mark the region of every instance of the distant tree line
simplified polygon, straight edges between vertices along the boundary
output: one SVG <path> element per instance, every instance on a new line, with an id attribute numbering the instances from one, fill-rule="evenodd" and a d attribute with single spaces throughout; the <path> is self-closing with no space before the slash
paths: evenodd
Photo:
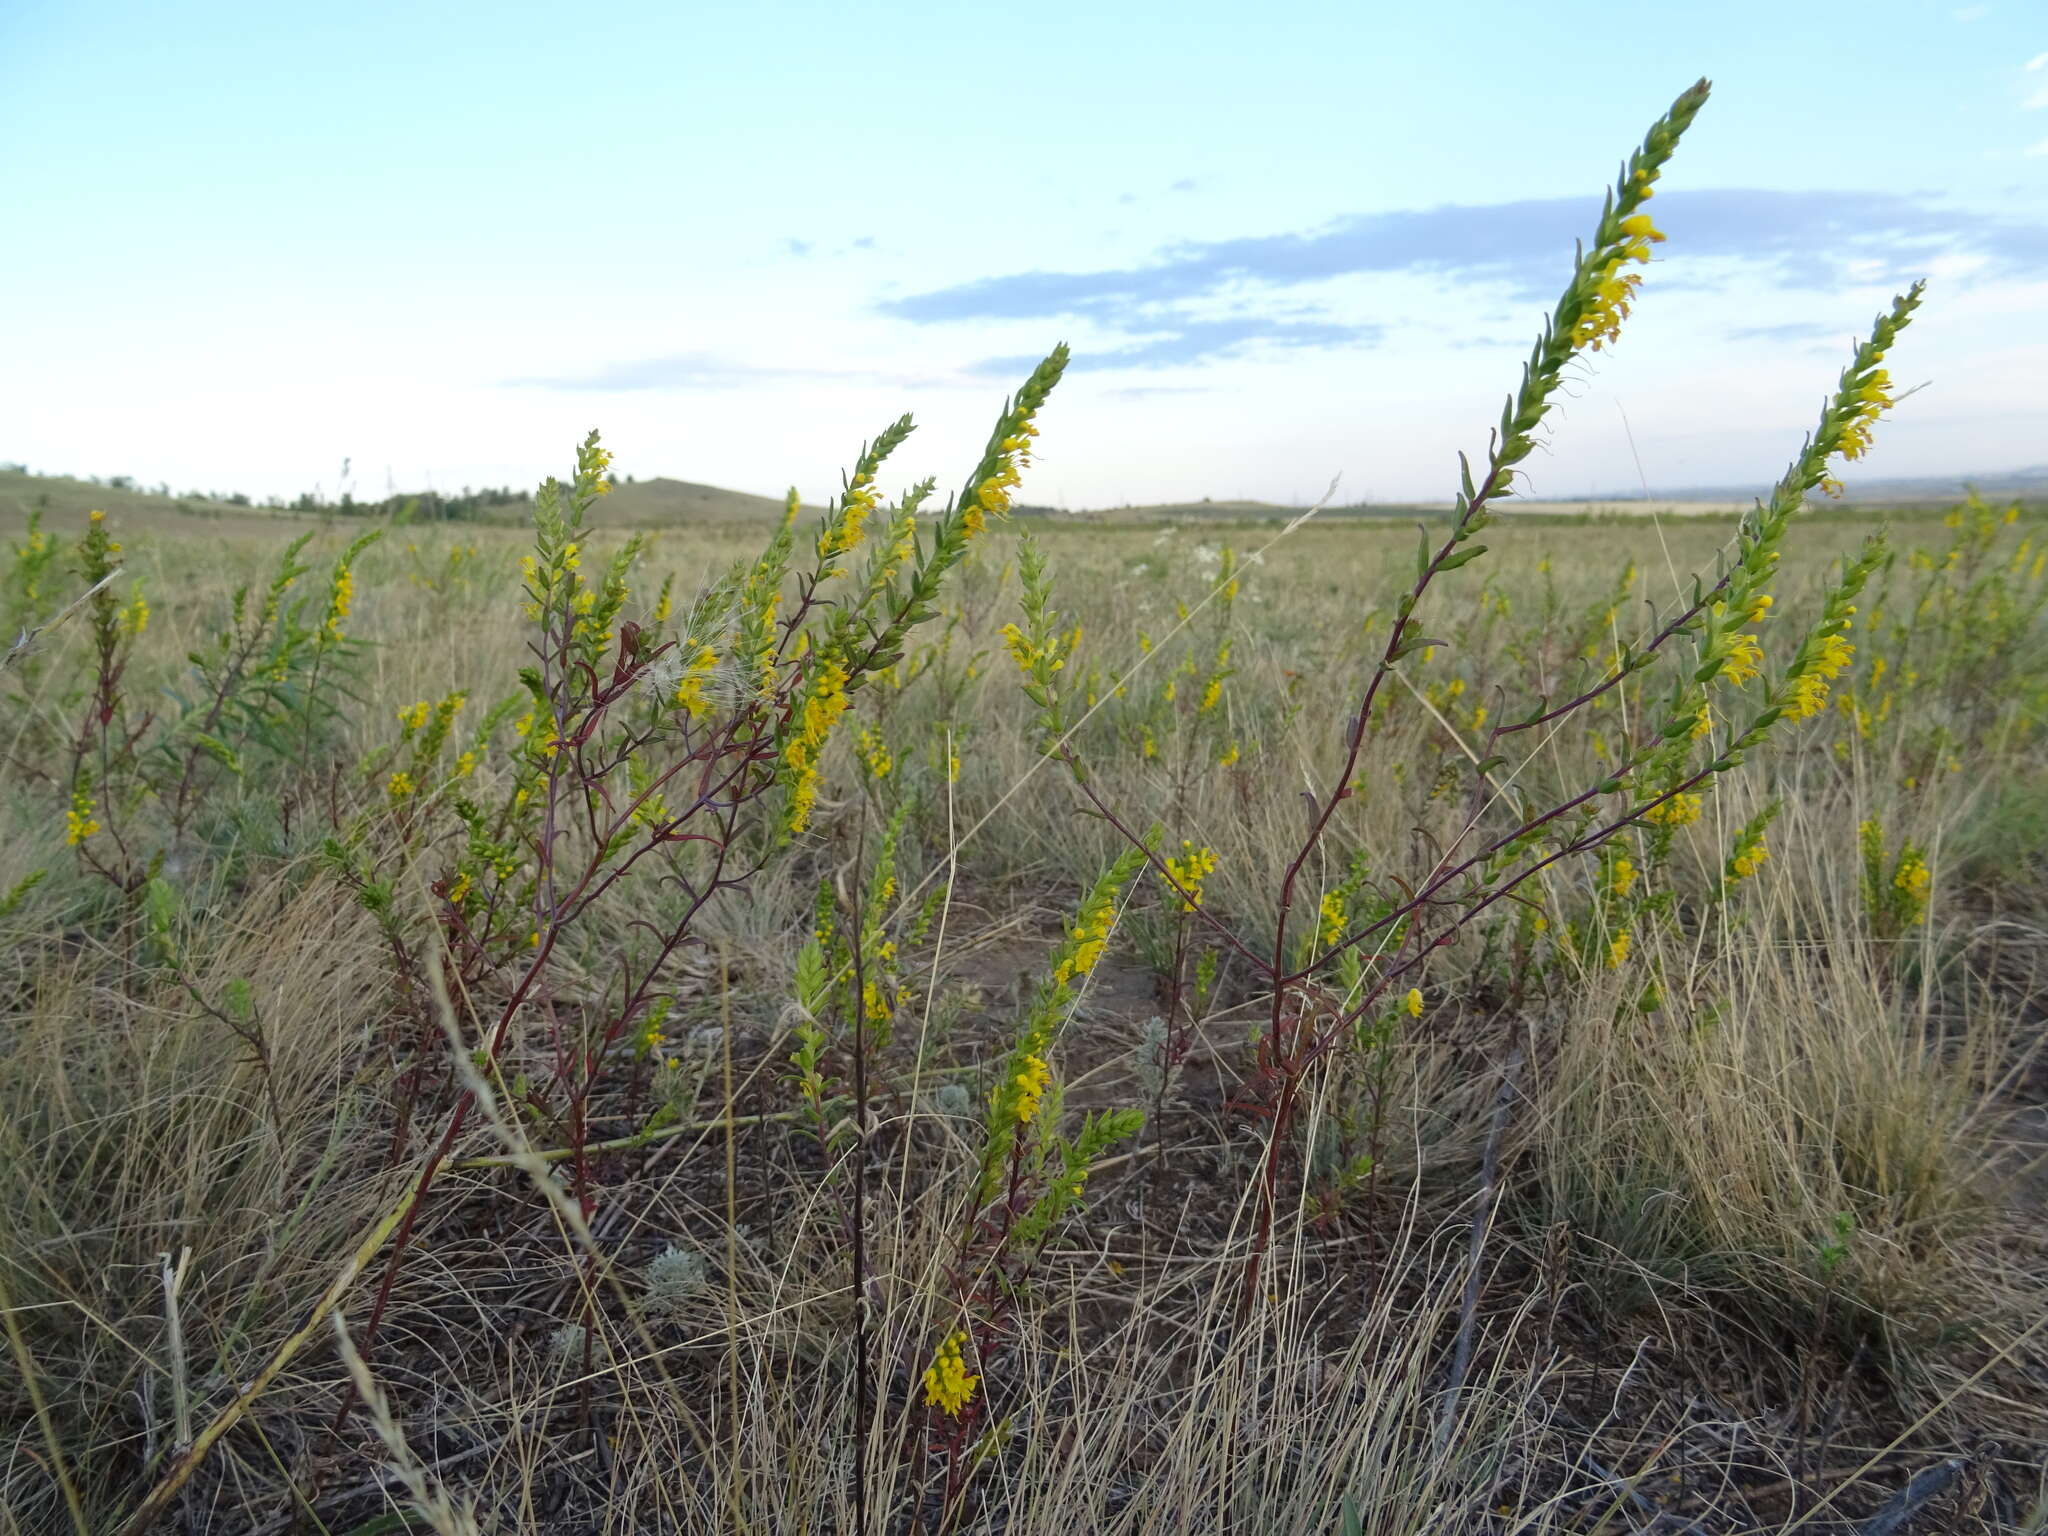
<path id="1" fill-rule="evenodd" d="M 390 519 L 401 522 L 490 521 L 493 514 L 505 508 L 525 505 L 529 494 L 507 487 L 464 488 L 458 494 L 429 491 L 396 495 L 374 500 L 358 499 L 346 491 L 332 502 L 316 493 L 303 493 L 285 506 L 288 511 Z"/>

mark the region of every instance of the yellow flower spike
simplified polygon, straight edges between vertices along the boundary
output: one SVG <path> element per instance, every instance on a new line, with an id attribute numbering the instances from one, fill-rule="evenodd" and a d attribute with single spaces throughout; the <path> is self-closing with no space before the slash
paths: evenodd
<path id="1" fill-rule="evenodd" d="M 1036 1053 L 1025 1056 L 1016 1075 L 1015 1084 L 1018 1094 L 1014 1112 L 1020 1126 L 1029 1124 L 1036 1118 L 1051 1077 L 1049 1065 Z"/>
<path id="2" fill-rule="evenodd" d="M 1768 857 L 1768 848 L 1760 837 L 1753 843 L 1741 849 L 1730 862 L 1729 872 L 1733 881 L 1753 877 Z"/>
<path id="3" fill-rule="evenodd" d="M 1632 947 L 1632 934 L 1625 929 L 1611 939 L 1607 949 L 1606 964 L 1609 969 L 1619 969 L 1629 957 Z"/>
<path id="4" fill-rule="evenodd" d="M 1320 943 L 1326 947 L 1336 945 L 1343 935 L 1346 918 L 1346 902 L 1340 893 L 1331 890 L 1321 897 L 1319 936 Z"/>
<path id="5" fill-rule="evenodd" d="M 673 703 L 693 719 L 707 712 L 711 706 L 705 688 L 717 661 L 716 653 L 708 646 L 699 646 L 693 660 L 688 664 L 678 682 L 673 697 Z M 687 642 L 681 649 L 688 650 Z"/>
<path id="6" fill-rule="evenodd" d="M 1644 819 L 1656 825 L 1674 827 L 1688 825 L 1699 820 L 1702 810 L 1702 797 L 1697 794 L 1678 794 L 1660 803 L 1645 814 Z"/>
<path id="7" fill-rule="evenodd" d="M 1185 913 L 1194 911 L 1201 904 L 1203 880 L 1218 867 L 1216 855 L 1209 847 L 1196 848 L 1190 840 L 1182 841 L 1183 855 L 1165 860 L 1167 873 L 1179 888 L 1180 910 Z"/>
<path id="8" fill-rule="evenodd" d="M 1906 899 L 1908 921 L 1918 921 L 1924 915 L 1928 894 L 1931 887 L 1931 872 L 1918 851 L 1909 850 L 1900 860 L 1891 883 Z"/>
<path id="9" fill-rule="evenodd" d="M 83 792 L 74 792 L 71 806 L 66 815 L 66 842 L 68 846 L 77 846 L 101 830 L 101 824 L 95 817 L 96 803 L 93 798 Z"/>
<path id="10" fill-rule="evenodd" d="M 1828 700 L 1830 683 L 1850 666 L 1855 648 L 1838 633 L 1825 636 L 1818 653 L 1802 672 L 1791 680 L 1791 692 L 1783 708 L 1792 719 L 1804 719 L 1820 712 Z"/>
<path id="11" fill-rule="evenodd" d="M 966 1371 L 963 1357 L 964 1333 L 957 1331 L 945 1338 L 932 1364 L 923 1374 L 924 1401 L 927 1406 L 935 1406 L 956 1419 L 973 1399 L 980 1377 Z"/>
<path id="12" fill-rule="evenodd" d="M 828 658 L 819 665 L 798 716 L 798 729 L 784 748 L 784 775 L 790 787 L 790 800 L 785 815 L 784 831 L 793 834 L 807 827 L 816 802 L 823 750 L 831 730 L 850 703 L 844 689 L 849 675 L 838 661 Z"/>
<path id="13" fill-rule="evenodd" d="M 1419 988 L 1411 988 L 1403 999 L 1402 1008 L 1412 1018 L 1420 1018 L 1424 1008 L 1424 998 Z"/>
<path id="14" fill-rule="evenodd" d="M 323 632 L 328 640 L 343 639 L 343 621 L 350 615 L 355 588 L 352 570 L 345 567 L 336 573 Z"/>

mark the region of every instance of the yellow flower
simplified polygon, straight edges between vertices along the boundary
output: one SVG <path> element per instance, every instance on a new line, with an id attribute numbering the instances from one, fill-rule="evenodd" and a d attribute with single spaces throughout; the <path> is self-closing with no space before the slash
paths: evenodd
<path id="1" fill-rule="evenodd" d="M 127 609 L 122 613 L 121 626 L 124 632 L 132 636 L 139 636 L 146 628 L 152 611 L 141 593 L 138 589 Z"/>
<path id="2" fill-rule="evenodd" d="M 408 708 L 402 708 L 397 713 L 398 720 L 410 732 L 419 730 L 425 725 L 429 711 L 429 703 L 425 700 L 421 700 Z"/>
<path id="3" fill-rule="evenodd" d="M 1014 1109 L 1015 1117 L 1020 1125 L 1028 1125 L 1038 1114 L 1044 1093 L 1050 1082 L 1050 1070 L 1043 1058 L 1034 1053 L 1025 1055 L 1014 1080 L 1018 1095 Z"/>
<path id="4" fill-rule="evenodd" d="M 351 613 L 355 584 L 352 571 L 345 567 L 336 573 L 325 622 L 323 628 L 325 636 L 332 641 L 343 638 L 342 622 Z"/>
<path id="5" fill-rule="evenodd" d="M 1856 460 L 1869 450 L 1872 442 L 1871 426 L 1883 411 L 1890 409 L 1893 404 L 1890 379 L 1887 369 L 1875 369 L 1853 398 L 1849 417 L 1843 428 L 1837 450 L 1846 459 Z"/>
<path id="6" fill-rule="evenodd" d="M 1645 813 L 1644 819 L 1656 825 L 1675 827 L 1691 824 L 1699 819 L 1702 809 L 1702 797 L 1697 794 L 1677 794 L 1661 802 Z"/>
<path id="7" fill-rule="evenodd" d="M 1320 942 L 1325 948 L 1337 944 L 1343 935 L 1346 918 L 1346 904 L 1344 898 L 1338 891 L 1325 892 L 1321 899 L 1319 936 Z"/>
<path id="8" fill-rule="evenodd" d="M 387 782 L 387 795 L 394 801 L 401 800 L 415 793 L 416 785 L 410 774 L 402 770 L 393 773 Z"/>
<path id="9" fill-rule="evenodd" d="M 1755 637 L 1745 632 L 1737 632 L 1725 640 L 1723 675 L 1730 682 L 1739 685 L 1756 676 L 1760 670 L 1762 658 L 1761 649 Z"/>
<path id="10" fill-rule="evenodd" d="M 964 1332 L 955 1331 L 943 1342 L 932 1364 L 923 1374 L 924 1401 L 927 1406 L 936 1406 L 956 1419 L 972 1400 L 980 1377 L 966 1371 L 963 1358 Z"/>
<path id="11" fill-rule="evenodd" d="M 821 756 L 830 731 L 849 703 L 845 690 L 848 673 L 838 661 L 826 657 L 817 669 L 798 717 L 798 729 L 784 748 L 784 766 L 791 793 L 785 816 L 785 831 L 792 833 L 801 831 L 807 826 L 816 801 Z"/>
<path id="12" fill-rule="evenodd" d="M 1607 951 L 1606 964 L 1609 969 L 1617 969 L 1626 962 L 1632 947 L 1632 934 L 1625 930 L 1611 938 Z"/>
<path id="13" fill-rule="evenodd" d="M 1105 902 L 1098 910 L 1091 912 L 1084 908 L 1070 938 L 1071 950 L 1054 968 L 1053 977 L 1055 985 L 1061 985 L 1073 978 L 1089 974 L 1098 962 L 1105 948 L 1113 917 L 1113 909 Z"/>
<path id="14" fill-rule="evenodd" d="M 706 687 L 717 661 L 716 653 L 707 645 L 702 645 L 680 678 L 673 696 L 673 702 L 694 720 L 711 709 Z"/>
<path id="15" fill-rule="evenodd" d="M 1642 277 L 1622 270 L 1628 263 L 1647 263 L 1651 244 L 1663 242 L 1666 237 L 1657 230 L 1650 216 L 1641 212 L 1621 220 L 1621 240 L 1610 250 L 1604 263 L 1589 276 L 1593 296 L 1572 331 L 1573 345 L 1598 350 L 1618 339 L 1621 322 L 1628 315 Z"/>
<path id="16" fill-rule="evenodd" d="M 1065 663 L 1059 653 L 1060 647 L 1056 639 L 1041 650 L 1015 622 L 1004 625 L 1002 634 L 1006 648 L 1022 674 L 1028 678 L 1034 677 L 1040 662 L 1048 663 L 1051 671 L 1059 671 Z"/>
<path id="17" fill-rule="evenodd" d="M 819 554 L 827 559 L 854 549 L 861 541 L 864 522 L 879 498 L 879 488 L 873 485 L 868 474 L 860 473 L 855 476 L 845 496 L 845 502 L 838 522 L 820 538 Z"/>
<path id="18" fill-rule="evenodd" d="M 465 750 L 459 754 L 456 760 L 454 772 L 457 778 L 466 777 L 472 774 L 477 764 L 477 754 L 471 750 Z"/>
<path id="19" fill-rule="evenodd" d="M 1402 1006 L 1405 1012 L 1412 1018 L 1419 1018 L 1423 1012 L 1424 1004 L 1423 995 L 1419 988 L 1411 988 L 1403 999 Z"/>
<path id="20" fill-rule="evenodd" d="M 1167 873 L 1179 890 L 1182 912 L 1193 912 L 1201 904 L 1203 880 L 1218 867 L 1216 855 L 1207 847 L 1197 848 L 1187 839 L 1182 842 L 1183 854 L 1177 858 L 1168 858 L 1165 862 Z"/>
<path id="21" fill-rule="evenodd" d="M 446 898 L 450 904 L 459 906 L 469 893 L 473 884 L 470 874 L 465 871 L 460 873 L 448 888 Z"/>
<path id="22" fill-rule="evenodd" d="M 1239 761 L 1240 755 L 1239 743 L 1232 741 L 1218 759 L 1218 766 L 1229 767 Z"/>
<path id="23" fill-rule="evenodd" d="M 893 770 L 894 758 L 880 732 L 869 726 L 863 724 L 855 734 L 855 754 L 864 769 L 874 780 L 886 779 Z"/>
<path id="24" fill-rule="evenodd" d="M 1786 712 L 1794 719 L 1806 718 L 1820 711 L 1825 705 L 1829 692 L 1829 683 L 1850 665 L 1855 648 L 1839 634 L 1831 634 L 1824 639 L 1819 654 L 1793 682 L 1791 697 L 1785 706 Z"/>
<path id="25" fill-rule="evenodd" d="M 68 846 L 76 846 L 102 829 L 95 815 L 96 804 L 93 799 L 82 791 L 74 792 L 71 806 L 66 815 L 66 841 Z"/>
<path id="26" fill-rule="evenodd" d="M 1637 881 L 1639 874 L 1638 870 L 1626 856 L 1615 858 L 1608 872 L 1608 892 L 1617 899 L 1626 897 Z"/>
<path id="27" fill-rule="evenodd" d="M 1731 879 L 1737 881 L 1753 876 L 1768 857 L 1768 849 L 1760 837 L 1753 843 L 1741 848 L 1730 861 L 1729 872 Z"/>
<path id="28" fill-rule="evenodd" d="M 1892 884 L 1904 897 L 1909 921 L 1916 921 L 1923 915 L 1931 883 L 1931 871 L 1918 851 L 1909 849 L 1900 859 Z"/>
<path id="29" fill-rule="evenodd" d="M 1784 707 L 1786 715 L 1795 720 L 1807 718 L 1824 710 L 1829 691 L 1827 682 L 1818 676 L 1807 674 L 1794 679 L 1790 695 Z"/>

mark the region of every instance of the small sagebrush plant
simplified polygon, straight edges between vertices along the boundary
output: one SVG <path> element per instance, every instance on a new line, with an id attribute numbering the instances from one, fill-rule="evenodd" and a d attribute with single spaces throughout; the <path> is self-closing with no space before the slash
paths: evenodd
<path id="1" fill-rule="evenodd" d="M 1763 636 L 1775 577 L 1794 516 L 1810 494 L 1835 490 L 1830 463 L 1863 456 L 1892 397 L 1885 360 L 1921 298 L 1918 284 L 1898 299 L 1855 352 L 1811 435 L 1769 497 L 1748 515 L 1719 571 L 1694 577 L 1689 597 L 1652 621 L 1645 638 L 1620 641 L 1598 677 L 1568 696 L 1508 701 L 1462 721 L 1476 739 L 1467 813 L 1433 863 L 1402 873 L 1398 898 L 1354 914 L 1357 887 L 1339 885 L 1310 900 L 1317 929 L 1306 956 L 1295 927 L 1305 879 L 1338 812 L 1354 794 L 1361 759 L 1387 690 L 1451 659 L 1456 645 L 1428 630 L 1423 613 L 1439 581 L 1482 558 L 1493 505 L 1510 496 L 1571 363 L 1618 340 L 1659 232 L 1648 206 L 1668 161 L 1708 95 L 1704 81 L 1678 98 L 1627 162 L 1503 410 L 1486 463 L 1476 474 L 1466 461 L 1447 527 L 1423 530 L 1412 584 L 1398 596 L 1381 650 L 1364 674 L 1339 763 L 1310 798 L 1309 826 L 1279 877 L 1270 934 L 1238 933 L 1201 893 L 1212 862 L 1190 842 L 1177 858 L 1151 851 L 1088 771 L 1087 709 L 1072 698 L 1073 656 L 1053 617 L 1050 576 L 1034 551 L 1024 557 L 1024 621 L 1009 643 L 1039 717 L 1044 751 L 1065 763 L 1083 800 L 1141 851 L 1181 913 L 1196 916 L 1269 998 L 1250 1062 L 1246 1103 L 1267 1123 L 1258 1181 L 1258 1224 L 1246 1266 L 1246 1303 L 1255 1297 L 1307 1083 L 1346 1043 L 1379 1038 L 1357 1028 L 1406 988 L 1420 1001 L 1429 955 L 1565 860 L 1603 858 L 1594 911 L 1579 929 L 1587 964 L 1618 970 L 1630 961 L 1634 926 L 1656 909 L 1634 890 L 1639 868 L 1610 844 L 1639 829 L 1652 863 L 1665 857 L 1678 830 L 1700 819 L 1705 789 L 1768 741 L 1822 712 L 1849 664 L 1857 596 L 1886 555 L 1876 538 L 1839 565 L 1812 625 L 1766 653 Z M 1536 737 L 1626 686 L 1639 704 L 1592 779 L 1543 796 L 1529 787 Z M 1744 828 L 1728 858 L 1730 881 L 1752 873 L 1763 856 L 1763 821 Z"/>

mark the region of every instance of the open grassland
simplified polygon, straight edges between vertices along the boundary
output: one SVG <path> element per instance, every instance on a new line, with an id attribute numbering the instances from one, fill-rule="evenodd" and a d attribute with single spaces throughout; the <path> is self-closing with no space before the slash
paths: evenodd
<path id="1" fill-rule="evenodd" d="M 1010 519 L 1065 347 L 1021 384 L 955 496 L 881 490 L 909 417 L 878 433 L 829 505 L 626 533 L 598 434 L 531 501 L 529 530 L 119 506 L 24 515 L 0 579 L 7 620 L 0 1052 L 0 1313 L 7 1339 L 0 1533 L 160 1532 L 1335 1532 L 1335 1536 L 2040 1531 L 2048 1524 L 2048 1254 L 2042 1217 L 2048 950 L 2048 554 L 2023 509 L 1974 499 L 1932 518 L 1822 510 L 1896 398 L 1884 363 L 1923 296 L 1916 284 L 1875 321 L 1771 495 L 1745 514 L 1586 522 L 1504 517 L 1571 369 L 1618 338 L 1656 243 L 1652 188 L 1708 92 L 1682 93 L 1626 162 L 1478 462 L 1420 532 L 1365 518 L 1153 529 Z"/>
<path id="2" fill-rule="evenodd" d="M 393 528 L 348 560 L 356 522 L 167 515 L 11 529 L 10 618 L 45 619 L 83 587 L 94 537 L 121 572 L 106 596 L 17 655 L 6 675 L 5 1016 L 0 1025 L 0 1263 L 15 1366 L 1 1387 L 0 1532 L 66 1530 L 66 1480 L 88 1527 L 237 1532 L 459 1529 L 554 1531 L 849 1530 L 859 1500 L 875 1530 L 1535 1532 L 1852 1530 L 1926 1472 L 1917 1531 L 2040 1530 L 2048 1436 L 2041 1038 L 2048 970 L 2048 589 L 2030 520 L 1987 507 L 1894 523 L 1826 706 L 1704 786 L 1686 814 L 1639 822 L 1454 929 L 1421 908 L 1318 976 L 1335 1009 L 1406 967 L 1307 1067 L 1276 1158 L 1272 989 L 1223 931 L 1263 935 L 1415 567 L 1413 527 L 1037 528 L 1058 620 L 1026 624 L 1016 528 L 990 527 L 927 622 L 822 740 L 810 811 L 719 834 L 732 883 L 708 877 L 703 844 L 658 844 L 571 918 L 591 794 L 644 830 L 680 813 L 696 781 L 644 787 L 760 683 L 700 654 L 725 567 L 759 555 L 760 527 L 677 527 L 634 551 L 589 667 L 601 687 L 629 622 L 679 646 L 615 708 L 649 711 L 635 758 L 596 772 L 602 737 L 555 743 L 518 671 L 537 665 L 530 530 Z M 1296 892 L 1288 947 L 1302 962 L 1389 912 L 1518 802 L 1602 782 L 1665 695 L 1653 672 L 1483 757 L 1494 726 L 1591 686 L 1712 575 L 1733 523 L 1695 518 L 1600 527 L 1496 524 L 1489 555 L 1431 592 L 1430 636 L 1377 697 L 1356 768 Z M 1777 661 L 1812 627 L 1836 558 L 1874 527 L 1797 520 L 1758 636 Z M 1012 652 L 1042 632 L 1060 647 L 1059 685 L 1087 793 L 1046 745 Z M 1144 868 L 1083 903 L 1126 844 L 1088 795 L 1158 836 L 1181 890 Z M 623 547 L 599 501 L 574 562 L 595 577 Z M 270 625 L 223 682 L 298 534 L 309 533 Z M 1713 695 L 1729 719 L 1762 681 Z"/>

